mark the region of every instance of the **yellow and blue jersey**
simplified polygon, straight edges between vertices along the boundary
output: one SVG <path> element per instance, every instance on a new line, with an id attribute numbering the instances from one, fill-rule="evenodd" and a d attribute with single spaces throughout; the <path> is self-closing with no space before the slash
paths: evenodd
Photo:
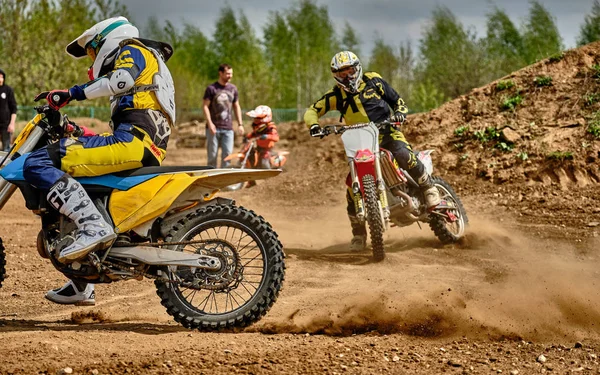
<path id="1" fill-rule="evenodd" d="M 121 69 L 128 70 L 135 81 L 135 86 L 150 85 L 153 83 L 153 77 L 158 71 L 159 67 L 156 59 L 152 52 L 145 48 L 135 44 L 129 44 L 122 48 L 115 61 L 114 70 Z M 113 116 L 120 112 L 135 109 L 146 109 L 161 110 L 161 107 L 155 95 L 154 91 L 140 91 L 132 94 L 116 97 L 116 107 L 113 111 Z"/>

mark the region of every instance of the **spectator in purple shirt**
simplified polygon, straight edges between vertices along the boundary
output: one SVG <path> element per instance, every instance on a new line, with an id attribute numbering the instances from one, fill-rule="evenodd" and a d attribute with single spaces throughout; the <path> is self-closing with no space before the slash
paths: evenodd
<path id="1" fill-rule="evenodd" d="M 203 111 L 207 121 L 206 140 L 207 143 L 208 165 L 217 168 L 217 163 L 218 149 L 221 148 L 221 168 L 225 168 L 229 166 L 229 162 L 224 160 L 233 150 L 234 142 L 234 137 L 232 109 L 235 111 L 236 118 L 238 125 L 238 133 L 244 136 L 244 129 L 242 121 L 242 112 L 239 104 L 237 87 L 229 82 L 233 75 L 233 69 L 227 64 L 221 64 L 219 67 L 219 79 L 214 83 L 208 86 L 205 91 L 203 103 Z"/>

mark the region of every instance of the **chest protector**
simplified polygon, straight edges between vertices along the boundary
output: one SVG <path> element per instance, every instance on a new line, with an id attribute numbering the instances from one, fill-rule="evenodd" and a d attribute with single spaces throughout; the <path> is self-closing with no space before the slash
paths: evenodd
<path id="1" fill-rule="evenodd" d="M 149 85 L 139 85 L 135 86 L 123 93 L 113 96 L 113 98 L 116 98 L 128 95 L 132 95 L 138 92 L 149 91 L 153 91 L 163 112 L 167 115 L 172 126 L 174 125 L 176 120 L 176 115 L 175 92 L 174 83 L 170 72 L 165 63 L 161 54 L 155 49 L 147 46 L 138 40 L 133 39 L 129 39 L 120 43 L 121 48 L 128 44 L 135 44 L 143 47 L 152 52 L 158 63 L 158 70 L 153 77 L 153 83 Z M 117 54 L 118 57 L 120 51 Z"/>
<path id="2" fill-rule="evenodd" d="M 153 76 L 153 82 L 157 87 L 155 94 L 162 109 L 167 115 L 174 126 L 176 119 L 175 89 L 171 74 L 162 57 L 155 49 L 149 48 L 157 60 L 159 69 L 157 73 Z"/>

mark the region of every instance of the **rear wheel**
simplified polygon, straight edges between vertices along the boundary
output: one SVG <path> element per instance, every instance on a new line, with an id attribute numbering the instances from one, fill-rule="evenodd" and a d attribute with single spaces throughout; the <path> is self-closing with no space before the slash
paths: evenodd
<path id="1" fill-rule="evenodd" d="M 367 222 L 369 226 L 369 233 L 372 245 L 373 257 L 375 261 L 382 261 L 385 257 L 385 253 L 383 241 L 383 234 L 385 229 L 378 198 L 377 191 L 374 179 L 372 175 L 365 175 L 363 178 L 363 183 L 365 199 L 365 203 L 367 214 Z"/>
<path id="2" fill-rule="evenodd" d="M 5 248 L 3 244 L 1 237 L 0 240 L 0 288 L 2 285 L 2 283 L 5 277 L 5 271 L 6 273 L 5 267 L 6 263 L 5 256 Z"/>
<path id="3" fill-rule="evenodd" d="M 468 218 L 463 205 L 459 198 L 450 185 L 440 177 L 433 177 L 433 182 L 439 191 L 441 200 L 447 202 L 447 208 L 436 209 L 430 216 L 430 220 L 429 224 L 431 229 L 442 243 L 447 244 L 454 243 L 460 240 L 464 235 L 468 222 Z"/>
<path id="4" fill-rule="evenodd" d="M 221 268 L 215 271 L 188 267 L 171 267 L 162 269 L 167 273 L 170 281 L 156 280 L 157 293 L 170 315 L 185 327 L 207 331 L 246 326 L 255 322 L 265 315 L 276 300 L 283 283 L 285 269 L 283 248 L 271 226 L 260 216 L 242 207 L 219 205 L 202 208 L 187 216 L 176 224 L 165 238 L 166 242 L 200 241 L 197 243 L 171 246 L 169 249 L 217 257 L 221 263 Z"/>

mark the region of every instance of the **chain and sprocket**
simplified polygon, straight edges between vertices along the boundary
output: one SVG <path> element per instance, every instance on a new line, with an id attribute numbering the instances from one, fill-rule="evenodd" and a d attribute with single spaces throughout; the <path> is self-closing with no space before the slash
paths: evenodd
<path id="1" fill-rule="evenodd" d="M 200 269 L 194 272 L 190 269 L 186 268 L 171 272 L 174 277 L 168 281 L 189 289 L 197 289 L 212 290 L 225 293 L 237 288 L 239 284 L 243 279 L 243 268 L 236 247 L 228 241 L 216 238 L 218 239 L 209 239 L 173 242 L 131 242 L 115 244 L 113 247 L 133 247 L 137 246 L 160 247 L 179 245 L 192 245 L 197 244 L 214 245 L 211 247 L 204 246 L 196 251 L 197 255 L 200 251 L 204 255 L 217 257 L 221 263 L 221 268 L 215 271 Z M 101 261 L 96 254 L 90 253 L 90 262 L 100 270 L 104 267 L 111 266 L 130 273 L 135 276 L 140 277 L 145 277 L 151 279 L 160 279 L 161 276 L 136 269 L 132 269 L 130 265 L 122 264 L 105 259 Z"/>

